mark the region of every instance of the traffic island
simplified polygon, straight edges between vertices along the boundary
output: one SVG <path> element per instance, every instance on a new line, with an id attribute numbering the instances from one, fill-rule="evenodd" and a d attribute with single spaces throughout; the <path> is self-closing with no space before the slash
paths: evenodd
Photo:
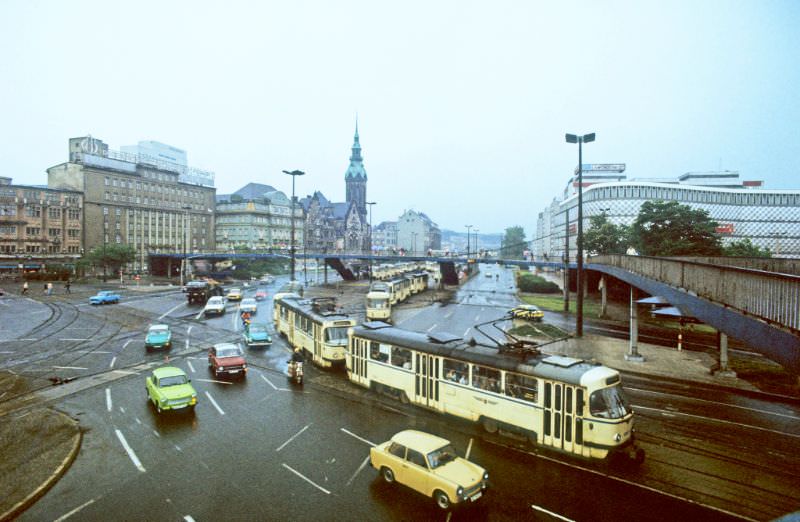
<path id="1" fill-rule="evenodd" d="M 77 422 L 64 414 L 49 408 L 37 408 L 29 411 L 18 411 L 0 417 L 0 493 L 0 521 L 11 520 L 28 508 L 50 489 L 69 468 L 79 452 L 82 440 L 82 433 Z"/>

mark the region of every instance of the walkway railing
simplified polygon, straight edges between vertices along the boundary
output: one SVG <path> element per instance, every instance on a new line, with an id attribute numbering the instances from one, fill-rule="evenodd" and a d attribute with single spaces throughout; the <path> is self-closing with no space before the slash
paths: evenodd
<path id="1" fill-rule="evenodd" d="M 617 267 L 642 276 L 685 290 L 703 298 L 791 330 L 795 333 L 800 333 L 800 276 L 776 273 L 752 269 L 702 263 L 691 261 L 640 256 L 614 255 L 592 256 L 588 262 L 592 264 L 603 264 Z"/>

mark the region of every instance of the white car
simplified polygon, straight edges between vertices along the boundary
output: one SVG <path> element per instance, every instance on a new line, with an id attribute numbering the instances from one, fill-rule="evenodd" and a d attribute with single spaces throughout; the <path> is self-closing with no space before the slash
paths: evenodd
<path id="1" fill-rule="evenodd" d="M 224 298 L 221 296 L 212 296 L 208 301 L 204 307 L 203 314 L 206 316 L 214 314 L 221 315 L 225 313 L 225 307 L 226 303 Z"/>
<path id="2" fill-rule="evenodd" d="M 239 309 L 240 313 L 244 312 L 248 312 L 254 315 L 257 313 L 257 301 L 253 298 L 246 298 L 241 301 Z"/>

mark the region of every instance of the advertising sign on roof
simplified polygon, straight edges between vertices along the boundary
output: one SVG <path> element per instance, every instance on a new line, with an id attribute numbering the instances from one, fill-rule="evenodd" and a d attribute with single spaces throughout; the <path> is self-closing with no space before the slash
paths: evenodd
<path id="1" fill-rule="evenodd" d="M 615 172 L 620 173 L 625 171 L 626 164 L 583 164 L 583 172 L 592 171 Z"/>

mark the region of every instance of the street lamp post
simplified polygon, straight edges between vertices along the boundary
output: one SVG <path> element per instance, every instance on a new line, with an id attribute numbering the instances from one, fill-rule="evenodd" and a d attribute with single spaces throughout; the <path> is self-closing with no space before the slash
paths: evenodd
<path id="1" fill-rule="evenodd" d="M 183 250 L 180 268 L 180 286 L 183 287 L 185 283 L 186 261 L 187 250 L 188 234 L 189 236 L 188 227 L 189 211 L 192 207 L 188 205 L 181 206 L 184 211 L 184 215 L 183 246 Z"/>
<path id="2" fill-rule="evenodd" d="M 467 264 L 469 260 L 470 244 L 470 229 L 474 226 L 472 225 L 465 225 L 465 228 L 467 228 L 467 241 L 466 250 Z"/>
<path id="3" fill-rule="evenodd" d="M 372 273 L 373 265 L 372 254 L 373 256 L 372 247 L 372 212 L 372 208 L 377 202 L 366 202 L 365 204 L 369 206 L 369 216 L 368 233 L 368 237 L 369 271 L 369 281 L 372 282 Z"/>
<path id="4" fill-rule="evenodd" d="M 480 231 L 476 228 L 474 231 L 475 237 L 475 241 L 474 245 L 475 247 L 474 251 L 475 251 L 476 258 L 479 258 L 478 238 L 478 232 Z"/>
<path id="5" fill-rule="evenodd" d="M 577 233 L 577 275 L 576 288 L 577 292 L 576 311 L 576 324 L 575 337 L 582 337 L 583 331 L 583 286 L 584 282 L 583 265 L 583 247 L 582 224 L 583 215 L 582 202 L 582 144 L 595 141 L 595 133 L 589 133 L 581 136 L 570 134 L 565 134 L 566 142 L 571 143 L 578 143 L 579 147 L 578 178 L 578 200 Z"/>
<path id="6" fill-rule="evenodd" d="M 289 171 L 283 170 L 282 173 L 292 176 L 292 189 L 291 212 L 291 232 L 290 253 L 291 257 L 290 266 L 290 280 L 294 282 L 295 270 L 295 248 L 294 244 L 295 240 L 295 181 L 296 176 L 301 176 L 305 174 L 304 172 L 299 170 Z"/>

